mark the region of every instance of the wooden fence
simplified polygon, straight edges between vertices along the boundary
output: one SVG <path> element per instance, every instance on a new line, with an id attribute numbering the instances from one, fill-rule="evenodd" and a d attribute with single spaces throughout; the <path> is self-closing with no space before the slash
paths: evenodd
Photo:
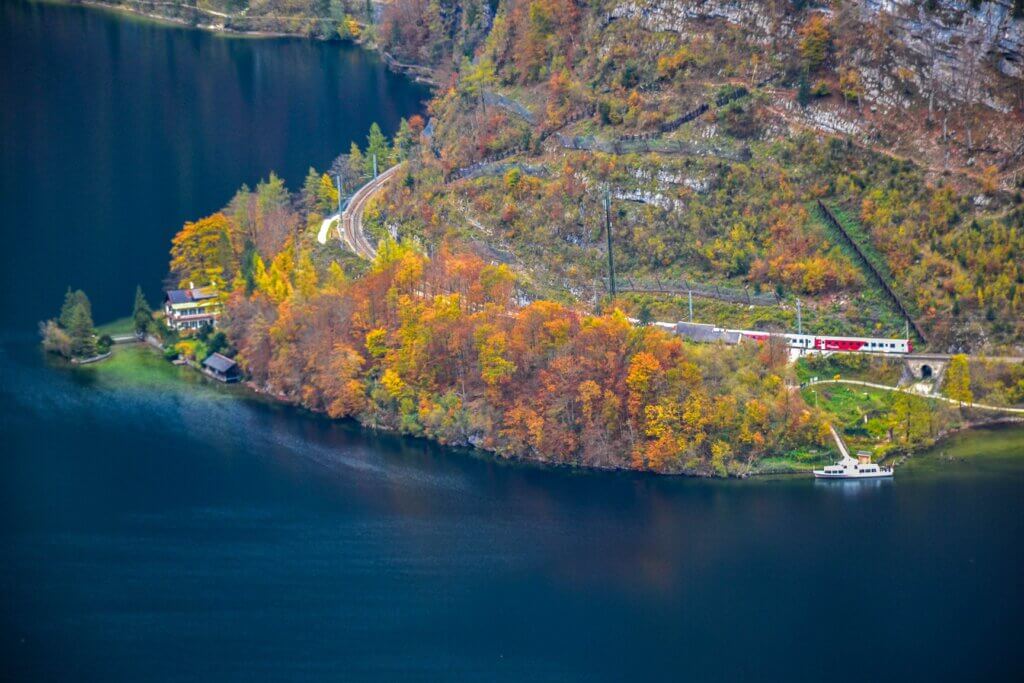
<path id="1" fill-rule="evenodd" d="M 847 231 L 824 202 L 819 199 L 817 205 L 828 223 L 837 230 L 847 244 L 857 255 L 864 265 L 874 276 L 887 296 L 906 320 L 915 333 L 922 342 L 927 343 L 927 339 L 920 327 L 910 314 L 907 308 L 887 280 L 878 270 L 864 252 L 858 243 Z"/>
<path id="2" fill-rule="evenodd" d="M 715 299 L 728 302 L 760 306 L 775 306 L 781 304 L 781 299 L 774 293 L 753 293 L 746 289 L 738 289 L 723 287 L 718 285 L 697 283 L 684 279 L 661 280 L 657 278 L 644 280 L 637 280 L 627 277 L 616 276 L 616 290 L 620 292 L 657 293 L 680 295 L 692 294 L 697 297 Z"/>

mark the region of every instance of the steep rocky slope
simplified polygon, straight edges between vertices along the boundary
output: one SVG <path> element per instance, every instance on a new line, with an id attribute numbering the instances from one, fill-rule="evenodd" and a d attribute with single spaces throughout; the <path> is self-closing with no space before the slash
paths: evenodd
<path id="1" fill-rule="evenodd" d="M 800 0 L 392 0 L 367 4 L 353 0 L 218 0 L 198 4 L 118 1 L 150 12 L 202 13 L 210 24 L 228 27 L 265 26 L 323 37 L 351 34 L 350 18 L 359 24 L 360 38 L 397 58 L 431 68 L 440 87 L 430 109 L 429 137 L 413 152 L 407 181 L 395 186 L 376 211 L 376 225 L 419 239 L 431 248 L 451 238 L 470 242 L 489 257 L 516 264 L 525 287 L 548 295 L 602 302 L 605 290 L 604 196 L 612 200 L 617 269 L 622 281 L 679 283 L 733 293 L 703 305 L 698 314 L 718 323 L 794 327 L 796 297 L 803 299 L 805 317 L 820 331 L 900 335 L 906 310 L 935 350 L 1024 344 L 1024 61 L 1023 0 L 857 0 L 814 2 Z M 620 298 L 617 304 L 679 316 L 678 300 L 665 296 Z M 775 305 L 750 308 L 734 302 L 774 297 Z"/>
<path id="2" fill-rule="evenodd" d="M 715 286 L 754 295 L 772 290 L 784 305 L 772 311 L 707 310 L 719 322 L 792 326 L 795 297 L 808 301 L 819 330 L 900 335 L 906 310 L 934 349 L 971 348 L 1021 343 L 1024 305 L 1024 213 L 1020 206 L 1023 81 L 1018 73 L 1022 22 L 1016 3 L 812 3 L 709 0 L 705 2 L 511 0 L 500 5 L 487 39 L 432 104 L 431 153 L 416 161 L 416 183 L 394 192 L 383 212 L 392 223 L 428 242 L 457 236 L 497 246 L 541 287 L 590 300 L 604 288 L 603 187 L 615 202 L 619 276 Z M 834 212 L 850 235 L 838 234 L 820 211 Z"/>
<path id="3" fill-rule="evenodd" d="M 785 57 L 779 51 L 798 49 L 809 14 L 820 13 L 829 25 L 831 52 L 822 67 L 832 66 L 836 76 L 856 70 L 856 90 L 863 105 L 854 112 L 822 102 L 801 113 L 779 102 L 787 117 L 830 133 L 848 133 L 916 154 L 938 169 L 952 165 L 981 166 L 984 162 L 994 163 L 1003 171 L 1019 171 L 1023 154 L 1020 111 L 1024 100 L 1024 23 L 1019 2 L 1008 0 L 975 3 L 944 0 L 921 2 L 910 0 L 858 0 L 853 2 L 813 4 L 756 0 L 708 0 L 704 2 L 679 3 L 668 0 L 634 0 L 614 4 L 609 16 L 634 18 L 648 30 L 693 34 L 708 29 L 707 23 L 717 21 L 744 28 L 751 43 L 769 48 L 769 62 Z M 794 86 L 792 74 L 782 74 L 775 83 Z M 796 4 L 809 5 L 804 11 L 792 11 Z M 898 120 L 909 114 L 911 121 Z"/>

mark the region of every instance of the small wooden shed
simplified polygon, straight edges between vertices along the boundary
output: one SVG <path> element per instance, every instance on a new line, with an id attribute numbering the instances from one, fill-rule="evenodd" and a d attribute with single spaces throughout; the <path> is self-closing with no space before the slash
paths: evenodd
<path id="1" fill-rule="evenodd" d="M 240 369 L 235 361 L 219 353 L 213 353 L 208 358 L 203 361 L 202 365 L 205 372 L 212 377 L 220 381 L 228 383 L 240 381 L 241 377 L 241 373 Z"/>

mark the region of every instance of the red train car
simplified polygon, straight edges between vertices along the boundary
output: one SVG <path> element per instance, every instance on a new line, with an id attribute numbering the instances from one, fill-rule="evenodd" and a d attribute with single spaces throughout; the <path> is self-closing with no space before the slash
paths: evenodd
<path id="1" fill-rule="evenodd" d="M 774 333 L 745 330 L 729 330 L 745 338 L 760 342 L 765 342 L 771 337 L 779 337 L 784 339 L 788 347 L 801 349 L 834 352 L 855 352 L 905 354 L 913 352 L 913 345 L 910 339 L 848 337 L 840 336 L 807 335 L 784 333 Z"/>

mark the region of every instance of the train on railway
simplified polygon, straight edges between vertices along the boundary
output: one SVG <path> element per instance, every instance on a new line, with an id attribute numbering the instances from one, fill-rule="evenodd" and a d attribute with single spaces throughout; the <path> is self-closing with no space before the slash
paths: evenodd
<path id="1" fill-rule="evenodd" d="M 913 352 L 913 342 L 909 339 L 853 337 L 841 336 L 796 334 L 790 333 L 774 333 L 744 330 L 734 330 L 742 337 L 761 342 L 767 341 L 772 335 L 784 339 L 788 347 L 797 349 L 832 352 L 850 352 L 896 354 L 907 354 Z"/>
<path id="2" fill-rule="evenodd" d="M 886 354 L 906 354 L 913 353 L 913 343 L 910 339 L 853 337 L 847 336 L 802 334 L 730 329 L 704 324 L 685 322 L 673 323 L 655 323 L 677 334 L 696 342 L 735 344 L 747 340 L 763 343 L 774 337 L 783 341 L 787 347 L 797 350 L 812 352 L 852 352 Z"/>

